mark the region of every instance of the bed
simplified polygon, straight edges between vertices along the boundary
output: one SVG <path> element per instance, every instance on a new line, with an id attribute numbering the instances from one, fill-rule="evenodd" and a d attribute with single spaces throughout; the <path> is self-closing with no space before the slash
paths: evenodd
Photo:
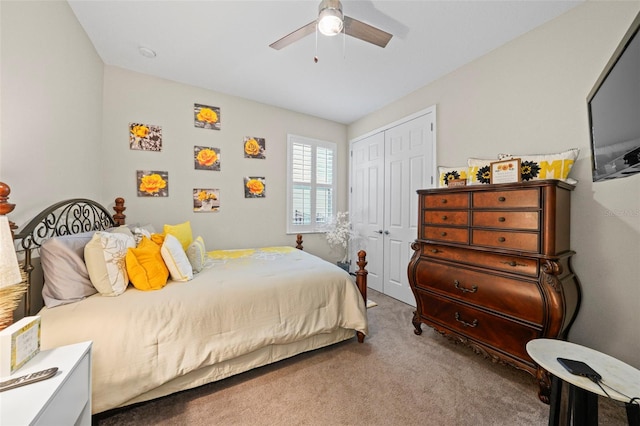
<path id="1" fill-rule="evenodd" d="M 38 297 L 27 297 L 26 305 L 31 315 L 40 314 L 42 323 L 42 349 L 92 340 L 92 412 L 96 413 L 152 399 L 215 381 L 302 353 L 354 338 L 362 343 L 367 332 L 365 252 L 360 252 L 355 278 L 340 268 L 302 250 L 302 237 L 298 236 L 297 247 L 267 247 L 237 250 L 220 250 L 208 252 L 201 271 L 186 281 L 169 280 L 160 290 L 144 291 L 130 285 L 116 297 L 106 297 L 99 292 L 58 306 L 40 308 Z M 34 251 L 39 250 L 45 272 L 59 269 L 63 275 L 65 262 L 57 259 L 54 267 L 44 261 L 43 249 L 63 238 L 97 237 L 124 227 L 124 199 L 115 200 L 114 215 L 98 203 L 85 199 L 65 200 L 48 208 L 19 230 L 15 237 L 33 295 L 47 291 L 34 272 Z"/>

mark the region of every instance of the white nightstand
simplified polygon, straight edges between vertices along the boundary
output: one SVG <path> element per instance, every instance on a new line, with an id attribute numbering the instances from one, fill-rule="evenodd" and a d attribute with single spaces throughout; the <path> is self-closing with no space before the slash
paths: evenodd
<path id="1" fill-rule="evenodd" d="M 54 377 L 38 382 L 5 391 L 0 393 L 0 424 L 4 426 L 23 425 L 91 425 L 91 342 L 84 342 L 40 352 L 29 362 L 10 377 L 16 377 L 53 367 L 58 367 L 58 371 Z"/>

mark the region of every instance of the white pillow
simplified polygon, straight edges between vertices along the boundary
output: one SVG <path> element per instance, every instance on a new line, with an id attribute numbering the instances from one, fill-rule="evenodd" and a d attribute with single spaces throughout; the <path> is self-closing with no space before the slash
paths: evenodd
<path id="1" fill-rule="evenodd" d="M 174 236 L 166 233 L 164 241 L 161 247 L 161 254 L 173 281 L 187 281 L 193 279 L 193 269 L 179 240 Z"/>
<path id="2" fill-rule="evenodd" d="M 188 260 L 192 267 L 194 273 L 198 273 L 204 268 L 206 256 L 206 251 L 204 242 L 201 236 L 198 236 L 187 248 L 186 253 Z"/>
<path id="3" fill-rule="evenodd" d="M 551 179 L 557 179 L 573 183 L 578 183 L 568 176 L 579 154 L 579 148 L 573 148 L 563 152 L 548 154 L 532 154 L 524 155 L 498 154 L 499 160 L 507 160 L 513 158 L 521 158 L 521 177 L 523 182 L 528 181 Z"/>
<path id="4" fill-rule="evenodd" d="M 124 292 L 129 282 L 125 264 L 125 259 L 128 248 L 135 247 L 135 242 L 132 236 L 120 233 L 112 233 L 99 231 L 95 233 L 84 249 L 84 253 L 85 261 L 91 282 L 101 295 L 106 296 L 118 296 Z"/>

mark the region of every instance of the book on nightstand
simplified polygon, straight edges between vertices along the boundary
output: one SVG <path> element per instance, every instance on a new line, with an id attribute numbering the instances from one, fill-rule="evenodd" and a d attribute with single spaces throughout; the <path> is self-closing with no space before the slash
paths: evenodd
<path id="1" fill-rule="evenodd" d="M 25 364 L 40 351 L 40 341 L 41 325 L 40 316 L 31 316 L 23 318 L 10 326 L 0 331 L 0 377 L 6 377 L 12 374 Z"/>

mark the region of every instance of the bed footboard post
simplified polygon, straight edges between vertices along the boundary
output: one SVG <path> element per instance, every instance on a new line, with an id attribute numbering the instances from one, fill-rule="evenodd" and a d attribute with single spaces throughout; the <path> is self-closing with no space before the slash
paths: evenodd
<path id="1" fill-rule="evenodd" d="M 365 268 L 368 262 L 366 260 L 366 253 L 364 250 L 360 250 L 357 255 L 358 255 L 358 259 L 357 264 L 359 268 L 356 273 L 356 284 L 366 303 L 367 301 L 367 278 L 368 272 Z"/>
<path id="2" fill-rule="evenodd" d="M 125 201 L 124 198 L 119 197 L 115 199 L 115 204 L 113 208 L 116 212 L 113 216 L 114 221 L 120 226 L 125 225 L 126 214 L 124 216 L 123 211 L 127 209 L 124 205 Z"/>
<path id="3" fill-rule="evenodd" d="M 303 250 L 303 246 L 302 244 L 303 242 L 303 238 L 302 234 L 297 234 L 296 243 L 296 249 Z"/>

